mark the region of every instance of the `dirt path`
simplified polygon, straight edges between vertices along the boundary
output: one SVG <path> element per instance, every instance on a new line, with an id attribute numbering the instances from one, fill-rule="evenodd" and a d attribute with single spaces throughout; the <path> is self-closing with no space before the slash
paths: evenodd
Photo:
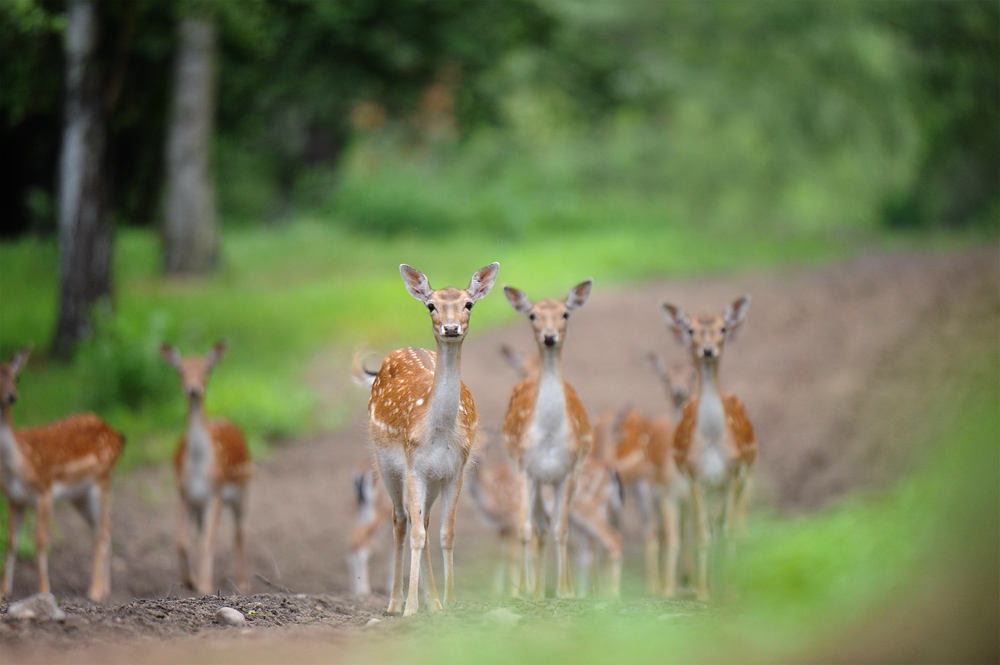
<path id="1" fill-rule="evenodd" d="M 910 439 L 894 431 L 893 400 L 919 404 L 927 396 L 926 382 L 949 368 L 908 367 L 902 384 L 913 391 L 879 402 L 880 388 L 897 369 L 893 362 L 899 352 L 929 328 L 941 339 L 961 342 L 964 304 L 986 300 L 993 322 L 1000 311 L 1000 251 L 994 246 L 945 254 L 917 253 L 867 256 L 842 264 L 770 274 L 750 273 L 680 281 L 654 281 L 621 289 L 597 287 L 589 303 L 573 317 L 564 356 L 566 378 L 575 385 L 592 414 L 630 403 L 652 414 L 665 409 L 665 398 L 644 357 L 652 349 L 675 361 L 685 355 L 667 333 L 657 306 L 666 299 L 693 313 L 719 311 L 736 296 L 749 292 L 753 298 L 744 334 L 726 353 L 721 379 L 726 389 L 741 395 L 756 426 L 761 452 L 756 501 L 789 511 L 810 510 L 851 489 L 883 485 L 911 465 Z M 357 415 L 340 432 L 285 444 L 259 463 L 251 494 L 250 570 L 270 580 L 272 587 L 257 579 L 252 591 L 328 594 L 319 604 L 344 625 L 359 625 L 383 605 L 381 598 L 350 602 L 344 595 L 349 580 L 344 555 L 353 510 L 350 472 L 366 461 L 365 396 L 341 379 L 326 377 L 323 390 L 342 398 Z M 116 480 L 112 612 L 94 626 L 130 616 L 124 607 L 140 607 L 132 600 L 190 596 L 176 584 L 172 479 L 166 468 L 142 470 Z M 515 377 L 497 351 L 503 342 L 527 354 L 533 349 L 526 322 L 468 339 L 463 355 L 463 378 L 475 395 L 485 435 L 497 431 Z M 80 519 L 64 508 L 57 511 L 51 563 L 53 589 L 64 598 L 80 597 L 87 587 L 89 541 Z M 456 566 L 470 568 L 492 547 L 492 536 L 476 519 L 469 500 L 461 501 Z M 223 519 L 217 555 L 217 576 L 233 574 L 230 523 Z M 37 589 L 33 561 L 19 562 L 14 597 L 23 597 Z M 24 644 L 11 627 L 0 622 L 0 646 Z M 153 622 L 124 636 L 175 634 Z M 378 589 L 384 557 L 374 560 L 373 581 Z M 472 598 L 483 596 L 487 589 L 465 589 Z M 413 341 L 430 343 L 429 332 Z M 86 621 L 73 630 L 86 635 Z M 486 455 L 500 457 L 494 446 Z"/>

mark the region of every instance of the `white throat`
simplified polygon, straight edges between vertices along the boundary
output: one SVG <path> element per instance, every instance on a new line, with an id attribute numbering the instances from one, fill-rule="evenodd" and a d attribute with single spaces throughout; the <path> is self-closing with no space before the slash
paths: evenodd
<path id="1" fill-rule="evenodd" d="M 563 378 L 561 373 L 560 350 L 554 348 L 542 347 L 541 355 L 542 363 L 540 371 L 537 401 L 535 413 L 534 425 L 542 432 L 550 433 L 559 431 L 566 427 L 566 401 Z"/>
<path id="2" fill-rule="evenodd" d="M 461 404 L 461 380 L 460 376 L 461 354 L 461 342 L 444 342 L 438 341 L 433 386 L 430 398 L 428 418 L 428 432 L 432 433 L 432 440 L 437 438 L 434 433 L 456 432 Z"/>
<path id="3" fill-rule="evenodd" d="M 716 445 L 721 444 L 725 429 L 725 415 L 717 380 L 718 364 L 714 363 L 700 362 L 699 366 L 699 396 L 697 426 L 699 435 L 707 445 Z"/>

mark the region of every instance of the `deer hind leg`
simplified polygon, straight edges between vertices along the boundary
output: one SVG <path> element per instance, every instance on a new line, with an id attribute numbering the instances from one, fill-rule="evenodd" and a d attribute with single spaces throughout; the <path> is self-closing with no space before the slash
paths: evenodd
<path id="1" fill-rule="evenodd" d="M 667 597 L 675 597 L 677 588 L 677 573 L 680 550 L 680 512 L 677 499 L 665 492 L 660 501 L 660 511 L 663 516 L 665 539 L 664 557 L 663 564 L 664 577 L 663 594 Z"/>
<path id="2" fill-rule="evenodd" d="M 91 583 L 87 598 L 95 602 L 100 602 L 106 599 L 110 592 L 111 529 L 110 508 L 110 479 L 104 479 L 93 487 L 90 493 L 91 515 L 91 524 L 94 530 L 93 566 Z"/>
<path id="3" fill-rule="evenodd" d="M 17 546 L 24 515 L 24 506 L 8 501 L 7 545 L 5 557 L 2 584 L 0 588 L 0 599 L 9 597 L 12 592 L 14 571 L 17 557 Z"/>
<path id="4" fill-rule="evenodd" d="M 36 516 L 37 520 L 36 531 L 36 541 L 39 581 L 39 589 L 41 593 L 47 593 L 51 591 L 48 569 L 48 529 L 52 503 L 52 497 L 51 490 L 46 490 L 38 496 L 36 507 Z"/>
<path id="5" fill-rule="evenodd" d="M 735 532 L 738 538 L 744 538 L 747 534 L 747 516 L 749 505 L 749 498 L 751 485 L 750 466 L 741 466 L 739 474 L 740 485 L 737 503 L 737 520 Z"/>
<path id="6" fill-rule="evenodd" d="M 463 478 L 463 470 L 460 470 L 453 481 L 445 487 L 442 493 L 442 514 L 440 540 L 444 563 L 445 587 L 445 606 L 453 606 L 457 601 L 454 588 L 454 561 L 453 554 L 455 534 L 455 522 L 458 504 L 458 499 L 461 490 Z"/>
<path id="7" fill-rule="evenodd" d="M 197 591 L 202 594 L 208 594 L 212 593 L 214 546 L 216 533 L 222 504 L 221 497 L 218 492 L 214 492 L 203 510 L 201 522 L 199 549 L 199 569 L 197 583 Z"/>
<path id="8" fill-rule="evenodd" d="M 571 474 L 556 486 L 553 519 L 553 526 L 555 538 L 557 545 L 557 598 L 570 598 L 574 596 L 570 573 L 568 553 L 568 518 L 570 498 L 573 492 L 574 482 L 573 474 Z"/>

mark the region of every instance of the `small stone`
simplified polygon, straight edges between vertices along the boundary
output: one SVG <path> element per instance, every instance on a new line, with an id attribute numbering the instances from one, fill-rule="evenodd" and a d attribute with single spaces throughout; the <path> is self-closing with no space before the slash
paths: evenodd
<path id="1" fill-rule="evenodd" d="M 54 596 L 50 593 L 39 593 L 11 604 L 6 613 L 9 618 L 18 619 L 32 619 L 64 621 L 67 615 L 58 607 Z"/>
<path id="2" fill-rule="evenodd" d="M 518 614 L 507 608 L 497 608 L 484 614 L 484 618 L 491 623 L 505 627 L 512 627 L 517 625 L 520 621 L 522 617 Z"/>
<path id="3" fill-rule="evenodd" d="M 227 626 L 240 627 L 246 626 L 246 620 L 243 614 L 237 610 L 229 607 L 222 607 L 216 612 L 215 617 L 216 622 Z"/>
<path id="4" fill-rule="evenodd" d="M 373 617 L 365 624 L 365 628 L 371 627 L 378 624 L 379 622 L 380 624 L 382 620 L 378 618 Z"/>

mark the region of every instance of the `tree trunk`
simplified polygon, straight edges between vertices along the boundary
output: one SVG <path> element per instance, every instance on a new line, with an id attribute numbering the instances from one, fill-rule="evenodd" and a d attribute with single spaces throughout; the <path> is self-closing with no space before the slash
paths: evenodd
<path id="1" fill-rule="evenodd" d="M 214 110 L 215 82 L 215 27 L 210 19 L 188 17 L 180 21 L 174 85 L 173 105 L 167 139 L 167 184 L 164 241 L 164 266 L 167 273 L 184 274 L 208 272 L 216 265 L 218 237 L 214 201 L 214 186 L 210 173 L 210 148 Z"/>
<path id="2" fill-rule="evenodd" d="M 106 212 L 105 169 L 105 119 L 103 115 L 100 73 L 97 64 L 96 48 L 99 35 L 98 15 L 95 0 L 73 0 L 68 4 L 65 42 L 66 62 L 65 118 L 59 177 L 60 298 L 58 321 L 53 346 L 53 354 L 64 358 L 71 355 L 75 346 L 90 330 L 91 310 L 97 302 L 111 299 L 111 231 Z"/>

